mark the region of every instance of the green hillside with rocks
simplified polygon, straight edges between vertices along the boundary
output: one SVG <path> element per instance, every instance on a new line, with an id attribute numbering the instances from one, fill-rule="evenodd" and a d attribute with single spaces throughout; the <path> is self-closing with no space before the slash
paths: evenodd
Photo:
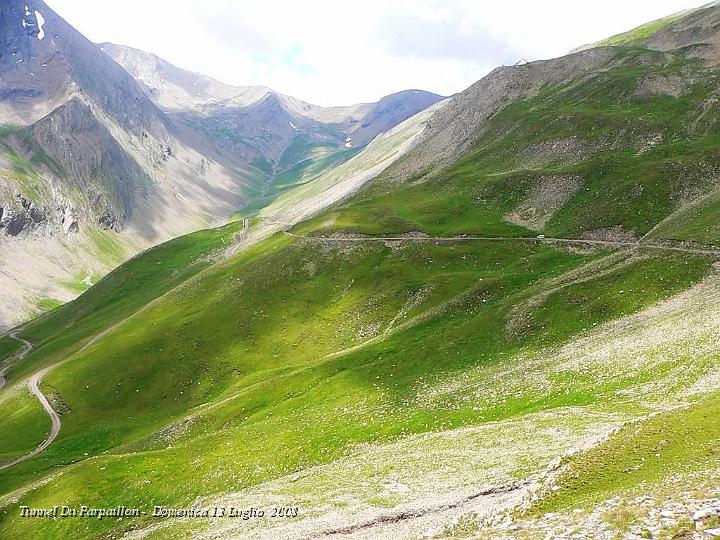
<path id="1" fill-rule="evenodd" d="M 16 329 L 0 341 L 6 385 L 0 392 L 0 467 L 38 447 L 50 429 L 50 418 L 26 387 L 35 379 L 62 423 L 58 434 L 43 452 L 0 470 L 0 538 L 419 538 L 711 538 L 720 534 L 720 351 L 720 231 L 717 218 L 720 128 L 718 55 L 712 37 L 720 9 L 713 5 L 674 19 L 632 40 L 547 61 L 498 70 L 439 109 L 411 150 L 349 196 L 266 238 L 253 235 L 273 219 L 265 214 L 163 243 L 127 261 L 76 299 Z M 97 508 L 138 507 L 148 514 L 119 519 L 21 519 L 19 507 L 44 508 L 56 505 Z M 178 519 L 151 516 L 155 505 L 171 508 L 262 508 L 264 516 Z M 512 99 L 487 100 L 487 114 L 469 115 L 465 106 L 491 85 L 524 85 Z M 689 17 L 693 25 L 712 28 L 705 46 L 685 46 Z M 312 181 L 296 189 L 299 202 L 313 203 Z M 273 517 L 273 508 L 296 510 Z"/>

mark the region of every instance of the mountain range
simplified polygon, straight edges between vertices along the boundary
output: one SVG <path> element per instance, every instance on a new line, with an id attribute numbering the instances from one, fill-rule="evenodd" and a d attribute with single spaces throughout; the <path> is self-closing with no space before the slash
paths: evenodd
<path id="1" fill-rule="evenodd" d="M 79 82 L 84 50 L 103 66 L 113 87 L 94 93 L 72 82 L 61 108 L 49 110 L 22 65 L 47 62 L 39 51 L 61 21 L 37 3 L 19 12 L 42 11 L 43 40 L 38 16 L 13 29 L 23 62 L 1 61 L 16 78 L 3 105 L 17 117 L 3 139 L 15 183 L 59 179 L 89 201 L 76 227 L 46 237 L 63 240 L 78 259 L 83 237 L 118 266 L 76 298 L 21 324 L 0 337 L 0 537 L 97 539 L 374 538 L 595 538 L 708 539 L 720 535 L 720 351 L 720 187 L 720 4 L 714 3 L 641 26 L 558 58 L 498 68 L 456 96 L 440 99 L 411 91 L 375 105 L 323 110 L 262 88 L 233 88 L 171 66 L 152 55 L 109 44 L 94 46 L 73 33 L 74 53 L 53 68 Z M 102 518 L 22 518 L 21 508 L 52 509 L 56 505 L 134 511 Z M 3 273 L 23 246 L 52 244 L 37 232 L 48 225 L 25 225 L 3 239 Z M 169 209 L 223 221 L 220 209 L 234 216 L 224 224 L 159 242 L 174 231 Z M 281 150 L 261 129 L 275 114 L 282 110 L 276 129 L 305 130 L 307 146 Z M 131 252 L 115 253 L 119 238 L 152 246 L 120 264 Z M 43 206 L 28 199 L 25 221 L 42 224 Z M 180 204 L 149 204 L 173 185 Z M 130 95 L 133 107 L 113 107 Z M 17 281 L 30 282 L 18 268 Z"/>
<path id="2" fill-rule="evenodd" d="M 0 327 L 9 327 L 42 310 L 72 298 L 119 263 L 138 252 L 167 239 L 223 221 L 250 204 L 261 208 L 289 187 L 347 159 L 379 135 L 442 98 L 416 89 L 391 95 L 375 103 L 332 108 L 315 106 L 261 87 L 232 87 L 174 66 L 149 53 L 116 45 L 91 43 L 41 1 L 12 1 L 0 6 L 0 113 L 2 154 L 0 165 L 0 240 L 5 255 L 0 285 L 5 293 L 0 301 Z"/>

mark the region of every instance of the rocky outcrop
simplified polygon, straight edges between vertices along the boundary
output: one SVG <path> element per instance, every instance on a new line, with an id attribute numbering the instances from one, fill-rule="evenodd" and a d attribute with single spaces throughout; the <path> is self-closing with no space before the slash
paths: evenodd
<path id="1" fill-rule="evenodd" d="M 79 232 L 79 223 L 78 218 L 70 207 L 66 207 L 62 209 L 62 229 L 64 234 L 67 235 L 71 233 L 75 233 Z"/>
<path id="2" fill-rule="evenodd" d="M 89 210 L 101 227 L 118 231 L 123 229 L 132 215 L 136 198 L 147 196 L 153 184 L 152 180 L 137 162 L 122 148 L 118 142 L 95 117 L 90 106 L 77 99 L 73 99 L 33 126 L 30 131 L 34 141 L 43 153 L 66 172 L 65 181 L 72 184 L 68 187 L 82 193 Z"/>
<path id="3" fill-rule="evenodd" d="M 21 193 L 16 193 L 10 196 L 0 196 L 0 233 L 8 237 L 15 237 L 36 234 L 51 236 L 61 233 L 66 236 L 80 232 L 82 213 L 75 208 L 72 203 L 63 198 L 48 201 L 45 205 L 40 204 Z"/>
<path id="4" fill-rule="evenodd" d="M 0 230 L 9 236 L 17 236 L 26 231 L 35 230 L 47 223 L 48 219 L 44 211 L 37 207 L 34 202 L 26 198 L 20 194 L 17 194 L 14 201 L 4 202 L 0 201 Z"/>

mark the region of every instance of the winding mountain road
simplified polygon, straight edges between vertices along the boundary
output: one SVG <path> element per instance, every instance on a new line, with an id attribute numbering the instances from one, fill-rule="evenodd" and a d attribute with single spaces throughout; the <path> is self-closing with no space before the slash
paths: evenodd
<path id="1" fill-rule="evenodd" d="M 59 434 L 61 426 L 61 417 L 53 408 L 48 398 L 41 392 L 39 385 L 43 378 L 49 371 L 58 367 L 72 359 L 73 355 L 63 360 L 39 371 L 30 378 L 28 385 L 31 394 L 38 399 L 51 420 L 51 429 L 48 435 L 38 447 L 31 451 L 10 461 L 0 464 L 0 470 L 6 469 L 38 455 L 50 446 Z M 151 307 L 165 295 L 161 296 L 146 304 L 137 311 L 95 335 L 74 354 L 85 351 L 129 319 Z M 0 372 L 0 389 L 6 384 L 4 375 L 8 369 L 18 361 L 23 360 L 33 349 L 32 343 L 10 332 L 8 336 L 21 342 L 25 345 L 25 349 L 15 355 L 14 360 Z M 245 223 L 249 226 L 249 219 Z"/>
<path id="2" fill-rule="evenodd" d="M 59 415 L 52 407 L 48 399 L 40 390 L 39 385 L 44 375 L 48 372 L 50 368 L 46 368 L 34 374 L 29 380 L 28 385 L 31 394 L 38 399 L 43 408 L 51 419 L 51 429 L 47 436 L 40 445 L 33 450 L 10 461 L 0 464 L 0 470 L 6 469 L 31 458 L 44 451 L 57 437 L 60 431 L 61 425 L 61 420 Z M 6 385 L 5 374 L 9 368 L 17 362 L 26 358 L 33 348 L 32 344 L 28 341 L 11 332 L 8 336 L 24 344 L 25 349 L 15 355 L 15 361 L 11 363 L 0 371 L 0 389 Z"/>
<path id="3" fill-rule="evenodd" d="M 0 464 L 0 470 L 6 469 L 31 458 L 43 452 L 57 437 L 60 431 L 61 425 L 60 415 L 53 409 L 47 397 L 43 394 L 39 388 L 39 384 L 43 377 L 50 368 L 46 368 L 33 375 L 28 384 L 31 394 L 38 399 L 51 420 L 51 430 L 43 442 L 38 447 L 31 451 L 10 461 Z"/>
<path id="4" fill-rule="evenodd" d="M 669 251 L 716 256 L 720 256 L 720 249 L 716 250 L 700 248 L 651 244 L 641 242 L 562 238 L 546 237 L 542 238 L 534 237 L 491 237 L 469 236 L 444 237 L 418 236 L 325 236 L 303 235 L 285 231 L 285 234 L 291 237 L 309 240 L 339 242 L 407 241 L 444 242 L 475 241 L 510 241 L 544 243 L 555 243 L 581 245 L 593 245 L 613 247 L 639 247 L 663 251 Z"/>
<path id="5" fill-rule="evenodd" d="M 15 362 L 23 360 L 30 352 L 33 348 L 32 344 L 28 341 L 24 339 L 19 337 L 14 333 L 8 333 L 7 336 L 20 342 L 24 345 L 24 350 L 20 351 L 14 355 L 15 361 L 10 363 L 1 370 L 0 371 L 0 390 L 5 386 L 6 382 L 5 374 Z"/>

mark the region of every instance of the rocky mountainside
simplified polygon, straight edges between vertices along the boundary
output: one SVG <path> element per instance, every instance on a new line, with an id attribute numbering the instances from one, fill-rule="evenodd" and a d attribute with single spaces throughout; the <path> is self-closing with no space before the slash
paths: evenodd
<path id="1" fill-rule="evenodd" d="M 102 43 L 98 47 L 119 64 L 139 82 L 141 86 L 156 104 L 165 110 L 188 110 L 200 107 L 212 102 L 234 99 L 238 105 L 248 105 L 257 101 L 271 91 L 267 88 L 260 86 L 238 87 L 227 85 L 204 75 L 181 69 L 153 54 L 133 48 L 109 43 Z"/>
<path id="2" fill-rule="evenodd" d="M 217 147 L 225 153 L 242 158 L 273 175 L 279 174 L 303 161 L 346 149 L 362 147 L 377 136 L 439 101 L 442 97 L 426 91 L 409 90 L 386 96 L 376 103 L 366 103 L 340 107 L 319 107 L 261 86 L 237 87 L 224 84 L 205 76 L 178 68 L 155 55 L 128 47 L 103 42 L 99 47 L 135 77 L 153 101 L 171 115 L 176 122 L 201 132 Z"/>
<path id="3" fill-rule="evenodd" d="M 244 188 L 250 178 L 239 169 L 196 147 L 146 95 L 128 73 L 40 1 L 11 1 L 0 5 L 0 107 L 2 166 L 0 173 L 0 241 L 3 247 L 1 285 L 5 293 L 0 304 L 0 325 L 20 321 L 37 306 L 71 298 L 78 290 L 132 253 L 160 241 L 221 219 L 249 200 Z"/>
<path id="4" fill-rule="evenodd" d="M 0 238 L 3 252 L 0 285 L 5 293 L 0 301 L 0 328 L 19 322 L 31 314 L 71 298 L 118 263 L 142 249 L 181 234 L 222 222 L 240 209 L 259 199 L 264 205 L 311 170 L 315 173 L 344 161 L 377 135 L 440 98 L 423 92 L 424 101 L 411 92 L 378 113 L 378 104 L 343 108 L 353 118 L 334 123 L 338 111 L 325 110 L 261 88 L 236 88 L 178 69 L 150 54 L 109 45 L 99 47 L 86 39 L 40 0 L 8 0 L 0 6 Z M 368 121 L 356 142 L 350 132 L 366 118 L 356 111 L 367 111 Z M 285 173 L 279 185 L 272 184 L 278 173 Z M 111 52 L 131 73 L 111 58 Z"/>

